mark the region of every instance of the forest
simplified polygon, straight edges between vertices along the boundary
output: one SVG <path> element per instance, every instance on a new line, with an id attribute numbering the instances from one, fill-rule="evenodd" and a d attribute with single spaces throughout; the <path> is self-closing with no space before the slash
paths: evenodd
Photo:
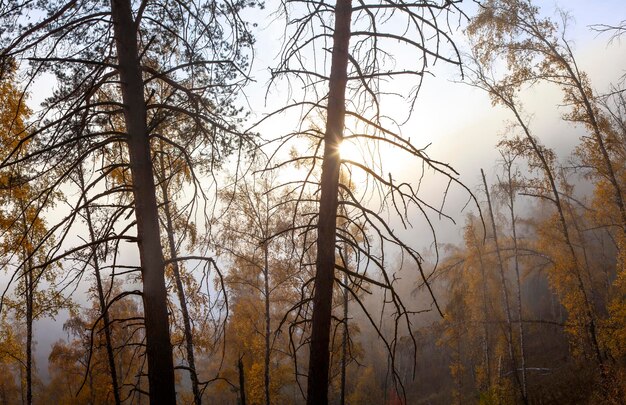
<path id="1" fill-rule="evenodd" d="M 626 124 L 626 10 L 621 0 L 555 3 L 535 0 L 0 0 L 0 404 L 145 404 L 306 405 L 519 404 L 626 404 L 626 250 Z"/>

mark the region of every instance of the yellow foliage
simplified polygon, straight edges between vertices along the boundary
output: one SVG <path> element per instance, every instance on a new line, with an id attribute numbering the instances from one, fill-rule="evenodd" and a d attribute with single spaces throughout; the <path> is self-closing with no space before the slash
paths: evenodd
<path id="1" fill-rule="evenodd" d="M 372 366 L 367 366 L 358 376 L 358 381 L 354 390 L 346 397 L 346 403 L 350 405 L 369 405 L 380 404 L 383 397 L 383 393 L 380 388 L 380 384 L 376 381 L 374 367 Z"/>

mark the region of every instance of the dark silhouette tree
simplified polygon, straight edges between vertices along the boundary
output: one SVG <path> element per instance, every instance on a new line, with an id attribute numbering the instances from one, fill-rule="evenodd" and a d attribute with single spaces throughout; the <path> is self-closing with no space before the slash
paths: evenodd
<path id="1" fill-rule="evenodd" d="M 238 111 L 233 105 L 233 96 L 247 78 L 244 72 L 248 65 L 248 52 L 252 39 L 238 13 L 251 3 L 218 3 L 199 1 L 156 2 L 121 0 L 98 2 L 71 0 L 42 3 L 16 2 L 4 11 L 1 60 L 29 61 L 30 65 L 26 73 L 26 92 L 40 73 L 52 72 L 57 80 L 57 86 L 35 121 L 34 128 L 24 140 L 4 153 L 0 167 L 3 171 L 28 162 L 43 162 L 30 174 L 32 179 L 41 178 L 52 172 L 54 177 L 47 186 L 38 190 L 38 199 L 44 206 L 68 179 L 69 174 L 87 158 L 115 145 L 123 145 L 118 161 L 110 164 L 121 168 L 131 186 L 134 223 L 138 236 L 132 239 L 137 245 L 140 259 L 144 310 L 145 339 L 150 399 L 152 403 L 175 403 L 174 370 L 169 332 L 165 271 L 153 161 L 153 140 L 159 139 L 188 154 L 203 153 L 219 162 L 221 155 L 244 143 L 236 129 Z M 50 237 L 64 229 L 66 235 L 76 217 L 74 212 L 51 228 Z M 185 138 L 168 138 L 166 129 L 174 121 L 188 133 Z M 170 89 L 167 99 L 155 99 L 156 84 Z M 32 142 L 38 146 L 25 156 L 18 153 L 24 142 Z M 58 253 L 64 239 L 60 237 L 56 254 L 49 255 L 49 262 L 61 259 L 70 253 Z M 32 13 L 39 17 L 24 25 L 25 16 Z"/>
<path id="2" fill-rule="evenodd" d="M 373 246 L 394 245 L 399 247 L 405 257 L 417 264 L 425 287 L 432 294 L 420 255 L 414 248 L 404 243 L 382 212 L 395 213 L 404 228 L 410 226 L 409 211 L 415 209 L 428 217 L 430 213 L 441 214 L 441 210 L 419 197 L 419 173 L 414 185 L 392 177 L 372 155 L 363 163 L 342 159 L 339 152 L 342 142 L 354 142 L 382 148 L 393 147 L 445 178 L 448 185 L 458 182 L 455 172 L 449 165 L 429 158 L 425 150 L 415 147 L 408 137 L 402 135 L 400 122 L 408 117 L 385 108 L 392 98 L 386 85 L 397 77 L 412 78 L 410 91 L 404 94 L 403 101 L 408 107 L 406 114 L 410 116 L 424 75 L 432 62 L 438 61 L 460 65 L 459 55 L 449 34 L 447 17 L 459 10 L 455 1 L 405 3 L 401 2 L 373 3 L 338 0 L 334 5 L 325 2 L 285 3 L 283 11 L 287 22 L 286 40 L 283 47 L 279 66 L 272 71 L 274 81 L 283 75 L 304 85 L 290 96 L 296 100 L 276 112 L 281 113 L 291 108 L 300 108 L 302 122 L 324 122 L 306 129 L 299 129 L 276 140 L 282 146 L 301 137 L 313 139 L 309 154 L 293 155 L 289 162 L 309 165 L 309 171 L 300 187 L 315 189 L 318 206 L 310 224 L 310 230 L 315 232 L 315 269 L 312 300 L 303 296 L 302 306 L 312 306 L 312 315 L 304 315 L 311 323 L 307 391 L 307 403 L 312 404 L 326 404 L 328 400 L 330 346 L 334 284 L 344 284 L 334 275 L 337 267 L 350 277 L 350 294 L 363 310 L 363 304 L 358 297 L 358 290 L 367 283 L 383 288 L 396 310 L 396 320 L 404 322 L 411 332 L 409 312 L 394 288 L 394 280 L 382 253 L 378 254 Z M 344 240 L 356 252 L 357 272 L 338 266 L 337 251 Z M 352 193 L 340 180 L 340 174 L 344 169 L 351 176 L 354 171 L 366 177 L 368 186 L 360 193 Z M 336 230 L 339 206 L 347 206 L 349 228 L 360 234 L 368 227 L 372 236 L 362 238 Z M 393 353 L 399 332 L 397 327 L 394 336 L 383 340 L 387 349 Z M 378 205 L 367 206 L 365 202 L 374 199 L 363 196 L 362 192 L 377 194 Z M 384 281 L 379 282 L 366 274 L 368 267 L 370 272 L 379 271 Z M 268 166 L 274 168 L 285 166 L 285 161 Z M 396 373 L 392 355 L 391 369 Z M 343 189 L 346 198 L 338 198 Z M 273 154 L 275 162 L 281 154 Z"/>

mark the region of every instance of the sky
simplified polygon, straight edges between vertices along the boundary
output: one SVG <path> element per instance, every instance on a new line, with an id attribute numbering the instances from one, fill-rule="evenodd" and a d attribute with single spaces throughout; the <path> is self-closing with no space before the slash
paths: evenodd
<path id="1" fill-rule="evenodd" d="M 505 120 L 512 118 L 500 107 L 492 107 L 488 97 L 481 91 L 459 82 L 460 76 L 458 69 L 438 65 L 432 70 L 436 77 L 427 77 L 421 90 L 414 114 L 402 131 L 418 146 L 431 145 L 428 150 L 431 157 L 450 163 L 460 174 L 460 180 L 474 191 L 479 183 L 481 167 L 485 169 L 491 182 L 495 177 L 494 169 L 498 156 L 495 146 L 506 126 Z M 588 73 L 595 89 L 600 93 L 606 91 L 609 85 L 625 73 L 626 59 L 625 45 L 618 41 L 608 44 L 608 36 L 591 32 L 589 26 L 593 24 L 616 24 L 625 16 L 626 6 L 624 0 L 587 1 L 579 0 L 537 2 L 546 15 L 554 16 L 556 6 L 569 12 L 573 18 L 568 36 L 571 40 L 581 68 Z M 282 31 L 282 19 L 272 19 L 269 13 L 276 9 L 275 2 L 267 2 L 265 10 L 250 12 L 250 18 L 258 22 L 257 49 L 251 72 L 255 81 L 246 92 L 250 105 L 256 110 L 255 116 L 259 117 L 276 107 L 277 100 L 283 100 L 286 88 L 283 82 L 271 88 L 266 99 L 266 88 L 269 77 L 268 68 L 276 66 Z M 523 93 L 526 111 L 533 115 L 532 127 L 546 145 L 555 149 L 564 162 L 583 132 L 562 124 L 559 117 L 561 110 L 557 107 L 561 100 L 557 89 L 549 86 L 541 86 Z M 64 336 L 61 317 L 56 320 L 44 320 L 38 323 L 36 336 L 39 373 L 45 380 L 47 359 L 51 343 Z M 454 215 L 457 225 L 442 223 L 438 228 L 440 241 L 450 243 L 460 241 L 460 228 L 464 224 L 462 208 L 467 201 L 467 194 L 453 191 L 446 203 L 450 213 Z M 414 167 L 386 152 L 381 154 L 389 170 L 411 177 Z M 49 76 L 39 80 L 31 93 L 31 103 L 34 107 L 43 100 L 54 84 Z M 440 200 L 443 185 L 435 179 L 425 184 L 424 191 L 434 202 Z M 280 133 L 289 130 L 287 123 L 292 121 L 286 120 L 261 128 L 268 133 Z M 411 231 L 406 234 L 429 250 L 431 242 L 419 232 Z"/>
<path id="2" fill-rule="evenodd" d="M 480 168 L 485 169 L 489 183 L 494 182 L 496 165 L 499 155 L 495 147 L 512 116 L 501 107 L 493 107 L 486 93 L 462 82 L 459 68 L 439 63 L 429 70 L 435 77 L 427 76 L 420 92 L 414 113 L 402 131 L 418 148 L 431 144 L 427 150 L 431 157 L 451 164 L 460 174 L 459 179 L 474 192 L 481 182 Z M 606 92 L 610 84 L 624 74 L 626 65 L 625 39 L 608 44 L 609 36 L 592 32 L 590 26 L 596 24 L 618 24 L 626 12 L 626 3 L 622 0 L 604 0 L 596 1 L 563 0 L 536 2 L 544 16 L 559 20 L 559 8 L 571 16 L 567 34 L 580 67 L 588 74 L 597 93 Z M 546 146 L 554 148 L 562 161 L 566 161 L 583 133 L 581 129 L 563 124 L 559 116 L 566 110 L 558 107 L 562 102 L 561 95 L 556 86 L 540 85 L 522 93 L 525 111 L 532 116 L 531 127 Z M 287 87 L 286 82 L 279 82 L 267 91 L 268 68 L 276 66 L 282 31 L 281 19 L 273 20 L 267 14 L 276 9 L 269 2 L 265 11 L 251 15 L 258 18 L 257 50 L 252 71 L 256 80 L 247 93 L 258 118 L 265 112 L 272 111 L 282 100 Z M 410 179 L 418 175 L 418 163 L 399 158 L 396 152 L 388 151 L 381 153 L 385 169 Z M 465 211 L 461 212 L 467 201 L 467 193 L 453 191 L 446 204 L 457 223 L 462 226 Z M 446 222 L 439 224 L 439 239 L 450 243 L 459 242 L 459 226 Z M 440 178 L 432 178 L 425 183 L 424 192 L 432 201 L 439 201 L 445 187 Z M 265 137 L 269 133 L 284 133 L 292 129 L 289 120 L 273 120 L 260 131 Z M 462 52 L 467 52 L 468 46 L 462 30 L 455 31 L 455 39 Z M 475 9 L 474 2 L 466 2 L 462 7 L 470 17 Z M 428 247 L 431 239 L 425 238 L 418 243 Z"/>

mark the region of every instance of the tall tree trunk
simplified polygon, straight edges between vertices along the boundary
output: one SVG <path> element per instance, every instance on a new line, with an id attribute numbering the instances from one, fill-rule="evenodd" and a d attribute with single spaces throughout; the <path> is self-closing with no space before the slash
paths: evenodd
<path id="1" fill-rule="evenodd" d="M 175 380 L 171 344 L 169 337 L 169 324 L 167 306 L 167 292 L 165 284 L 163 251 L 161 245 L 159 223 L 149 137 L 147 126 L 147 112 L 144 96 L 144 88 L 138 52 L 136 27 L 133 18 L 130 0 L 111 0 L 111 9 L 118 60 L 120 86 L 123 98 L 125 119 L 132 177 L 139 250 L 143 284 L 143 299 L 150 402 L 154 404 L 176 404 Z"/>
<path id="2" fill-rule="evenodd" d="M 265 347 L 264 370 L 264 377 L 265 399 L 266 405 L 270 405 L 270 335 L 271 331 L 270 316 L 270 299 L 269 276 L 269 260 L 268 243 L 266 239 L 263 243 L 264 261 L 264 281 L 265 317 Z M 266 222 L 266 232 L 268 228 L 268 224 Z"/>
<path id="3" fill-rule="evenodd" d="M 32 251 L 24 245 L 23 252 L 24 280 L 26 307 L 26 345 L 25 349 L 26 353 L 25 369 L 26 377 L 26 405 L 32 405 L 33 400 L 32 391 L 32 350 L 33 322 L 34 318 L 33 313 L 35 283 L 33 275 L 33 270 Z M 22 243 L 27 245 L 31 243 L 29 235 L 29 229 L 27 213 L 27 207 L 25 206 L 23 198 L 19 198 L 19 202 L 22 218 L 22 225 L 23 239 Z"/>
<path id="4" fill-rule="evenodd" d="M 239 381 L 240 401 L 240 405 L 246 405 L 245 383 L 245 379 L 244 368 L 242 360 L 242 357 L 239 357 L 238 364 Z"/>
<path id="5" fill-rule="evenodd" d="M 472 228 L 472 234 L 473 240 L 478 256 L 480 269 L 481 273 L 482 295 L 483 323 L 483 352 L 486 370 L 487 386 L 488 388 L 491 384 L 491 356 L 489 344 L 490 343 L 489 326 L 489 321 L 490 319 L 488 309 L 488 287 L 485 266 L 483 258 L 483 253 L 480 248 L 480 243 L 477 239 L 473 227 Z"/>
<path id="6" fill-rule="evenodd" d="M 121 403 L 116 366 L 115 361 L 110 326 L 110 322 L 107 305 L 101 278 L 99 262 L 97 251 L 97 244 L 92 247 L 92 259 L 99 303 L 104 325 L 105 342 L 110 375 L 112 383 L 112 387 L 115 404 L 118 405 Z M 95 243 L 97 239 L 95 233 L 89 206 L 85 205 L 85 217 L 87 224 L 91 243 Z M 82 164 L 79 168 L 79 180 L 82 193 L 86 193 L 86 189 L 84 181 L 84 174 Z M 87 202 L 87 197 L 85 194 L 84 198 Z"/>
<path id="7" fill-rule="evenodd" d="M 165 223 L 172 269 L 183 320 L 185 343 L 188 364 L 193 396 L 195 405 L 200 405 L 202 401 L 195 361 L 193 335 L 187 303 L 179 265 L 177 259 L 177 251 L 174 234 L 175 234 L 168 188 L 168 182 L 165 177 L 165 163 L 163 158 L 163 154 L 159 154 L 160 178 L 160 183 L 162 195 L 164 200 L 163 207 L 166 223 Z M 163 142 L 160 147 L 163 148 Z"/>
<path id="8" fill-rule="evenodd" d="M 346 385 L 347 357 L 348 335 L 348 327 L 349 299 L 347 287 L 348 283 L 348 277 L 344 272 L 343 278 L 343 282 L 345 286 L 343 294 L 343 327 L 342 346 L 341 369 L 341 391 L 340 404 L 345 405 Z"/>
<path id="9" fill-rule="evenodd" d="M 345 120 L 345 99 L 349 53 L 350 30 L 352 9 L 351 0 L 336 0 L 335 16 L 326 126 L 324 138 L 324 154 L 322 167 L 321 190 L 318 223 L 316 272 L 314 287 L 312 326 L 309 362 L 307 393 L 307 405 L 326 405 L 328 401 L 329 357 L 329 347 L 335 260 L 336 223 L 338 200 L 338 186 L 340 167 L 339 146 L 342 140 Z"/>
<path id="10" fill-rule="evenodd" d="M 517 308 L 518 316 L 519 342 L 521 369 L 521 375 L 522 393 L 524 402 L 528 404 L 527 393 L 526 357 L 525 353 L 524 332 L 524 327 L 522 317 L 522 300 L 519 261 L 518 241 L 517 236 L 516 222 L 514 198 L 513 180 L 511 176 L 511 169 L 512 161 L 506 163 L 507 165 L 508 187 L 509 210 L 511 221 L 511 225 L 513 237 L 514 257 L 514 265 L 517 288 Z"/>
<path id="11" fill-rule="evenodd" d="M 502 257 L 496 230 L 495 219 L 492 208 L 489 190 L 485 175 L 483 170 L 481 167 L 481 173 L 486 194 L 489 212 L 497 257 L 503 298 L 503 303 L 506 319 L 508 336 L 506 336 L 509 355 L 513 369 L 513 374 L 521 392 L 523 393 L 522 383 L 519 376 L 517 368 L 517 363 L 515 354 L 513 341 L 514 337 L 513 332 L 511 311 L 510 307 L 508 290 L 506 286 L 506 281 L 504 263 Z M 523 403 L 528 404 L 526 396 L 522 393 Z"/>
<path id="12" fill-rule="evenodd" d="M 33 396 L 32 395 L 32 347 L 33 325 L 33 299 L 34 285 L 33 280 L 32 267 L 30 264 L 30 253 L 26 252 L 28 256 L 27 257 L 28 267 L 25 274 L 26 292 L 26 324 L 27 328 L 26 343 L 26 405 L 32 405 Z"/>

